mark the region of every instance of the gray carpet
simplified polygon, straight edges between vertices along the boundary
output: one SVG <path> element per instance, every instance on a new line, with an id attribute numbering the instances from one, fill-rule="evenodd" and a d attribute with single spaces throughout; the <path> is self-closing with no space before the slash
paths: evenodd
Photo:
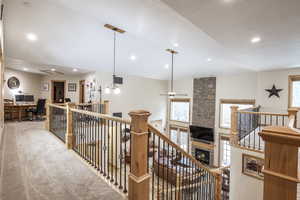
<path id="1" fill-rule="evenodd" d="M 75 155 L 66 149 L 63 143 L 43 129 L 44 122 L 23 122 L 21 123 L 9 123 L 5 125 L 3 144 L 0 148 L 1 169 L 0 180 L 0 200 L 100 200 L 125 199 L 109 186 L 90 169 Z"/>

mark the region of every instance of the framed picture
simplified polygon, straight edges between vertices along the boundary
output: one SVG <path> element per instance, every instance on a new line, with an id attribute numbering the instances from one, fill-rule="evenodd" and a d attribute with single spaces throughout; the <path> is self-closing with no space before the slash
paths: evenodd
<path id="1" fill-rule="evenodd" d="M 43 91 L 49 91 L 49 83 L 43 83 L 42 88 Z"/>
<path id="2" fill-rule="evenodd" d="M 243 154 L 242 157 L 243 161 L 242 169 L 242 173 L 249 176 L 262 180 L 263 180 L 264 176 L 262 172 L 262 171 L 264 164 L 264 159 L 250 155 L 246 154 Z"/>
<path id="3" fill-rule="evenodd" d="M 71 92 L 76 92 L 76 83 L 68 83 L 68 91 Z"/>

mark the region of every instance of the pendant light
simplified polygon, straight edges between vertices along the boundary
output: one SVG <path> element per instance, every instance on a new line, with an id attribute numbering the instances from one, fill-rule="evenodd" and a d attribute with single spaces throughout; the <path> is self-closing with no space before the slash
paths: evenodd
<path id="1" fill-rule="evenodd" d="M 174 90 L 174 55 L 177 54 L 178 54 L 178 52 L 174 50 L 170 49 L 165 50 L 170 53 L 171 53 L 171 59 L 172 57 L 171 64 L 171 86 L 170 90 L 171 89 L 168 93 L 164 94 L 161 94 L 161 96 L 168 96 L 170 98 L 174 98 L 176 96 L 187 96 L 187 94 L 177 94 Z"/>
<path id="2" fill-rule="evenodd" d="M 116 76 L 116 34 L 119 33 L 125 33 L 125 31 L 116 27 L 113 26 L 109 24 L 106 24 L 103 26 L 113 31 L 114 36 L 114 40 L 113 57 L 113 82 L 111 86 L 106 87 L 104 91 L 106 94 L 110 94 L 112 90 L 112 92 L 117 95 L 121 93 L 121 91 L 116 82 L 116 78 L 121 78 Z"/>

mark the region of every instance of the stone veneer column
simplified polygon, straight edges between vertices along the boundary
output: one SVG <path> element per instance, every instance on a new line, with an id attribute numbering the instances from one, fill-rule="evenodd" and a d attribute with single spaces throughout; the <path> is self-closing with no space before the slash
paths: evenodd
<path id="1" fill-rule="evenodd" d="M 215 123 L 215 119 L 216 89 L 216 77 L 208 77 L 206 78 L 200 78 L 194 79 L 193 100 L 192 124 L 197 126 L 201 126 L 210 128 L 214 128 Z"/>

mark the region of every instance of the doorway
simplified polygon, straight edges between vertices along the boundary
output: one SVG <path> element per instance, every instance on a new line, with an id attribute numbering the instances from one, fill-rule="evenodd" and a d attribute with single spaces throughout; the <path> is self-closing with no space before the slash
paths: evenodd
<path id="1" fill-rule="evenodd" d="M 80 80 L 79 83 L 79 88 L 80 86 L 79 91 L 79 103 L 85 103 L 85 80 Z"/>
<path id="2" fill-rule="evenodd" d="M 55 103 L 64 103 L 65 97 L 65 89 L 66 81 L 52 81 L 52 102 Z"/>

